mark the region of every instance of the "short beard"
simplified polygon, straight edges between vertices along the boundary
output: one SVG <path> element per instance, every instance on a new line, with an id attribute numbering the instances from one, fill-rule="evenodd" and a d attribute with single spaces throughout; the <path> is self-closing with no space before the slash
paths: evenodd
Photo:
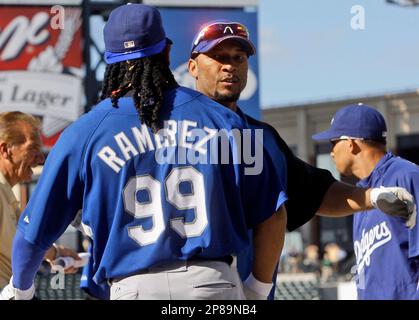
<path id="1" fill-rule="evenodd" d="M 214 97 L 215 100 L 221 104 L 228 103 L 236 102 L 239 100 L 240 96 L 240 92 L 236 93 L 226 94 L 221 94 L 217 91 L 216 90 Z"/>

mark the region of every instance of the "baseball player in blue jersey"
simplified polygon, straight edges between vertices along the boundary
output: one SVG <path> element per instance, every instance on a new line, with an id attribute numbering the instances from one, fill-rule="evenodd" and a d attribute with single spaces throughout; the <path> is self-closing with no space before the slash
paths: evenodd
<path id="1" fill-rule="evenodd" d="M 408 221 L 407 226 L 403 219 L 384 214 L 378 208 L 366 214 L 358 213 L 354 215 L 353 232 L 354 249 L 357 263 L 357 290 L 359 299 L 419 299 L 419 232 L 414 216 Z M 343 176 L 353 175 L 360 179 L 357 185 L 363 188 L 376 188 L 390 186 L 398 186 L 406 188 L 414 197 L 417 209 L 419 196 L 419 170 L 418 166 L 387 151 L 386 146 L 386 136 L 387 130 L 385 121 L 381 114 L 373 108 L 362 104 L 345 106 L 336 113 L 329 129 L 313 136 L 314 140 L 329 140 L 332 145 L 331 155 L 335 162 L 338 170 Z"/>
<path id="2" fill-rule="evenodd" d="M 401 189 L 380 189 L 375 191 L 371 197 L 371 189 L 354 187 L 347 184 L 336 181 L 329 171 L 314 167 L 297 158 L 272 126 L 266 123 L 254 119 L 242 112 L 237 103 L 241 92 L 247 84 L 248 58 L 256 52 L 245 26 L 237 21 L 217 20 L 204 24 L 196 34 L 192 43 L 189 64 L 189 72 L 196 80 L 196 89 L 214 100 L 236 112 L 246 123 L 250 128 L 263 130 L 264 158 L 273 164 L 274 170 L 270 177 L 269 186 L 276 185 L 284 185 L 284 180 L 288 198 L 285 204 L 287 215 L 281 215 L 281 227 L 275 231 L 282 235 L 280 245 L 282 251 L 285 230 L 285 226 L 291 231 L 301 226 L 312 218 L 318 212 L 325 216 L 337 217 L 380 206 L 382 210 L 389 214 L 407 217 L 412 213 L 413 205 L 410 194 Z M 250 246 L 238 255 L 237 266 L 242 279 L 246 279 L 251 272 L 254 256 L 253 250 Z M 276 192 L 266 186 L 259 196 L 269 192 Z M 269 298 L 273 299 L 275 287 L 272 288 Z M 278 207 L 275 205 L 269 209 L 275 211 Z M 273 281 L 275 285 L 276 275 L 275 271 Z"/>
<path id="3" fill-rule="evenodd" d="M 111 299 L 234 299 L 253 298 L 265 298 L 272 287 L 271 279 L 279 256 L 278 235 L 275 231 L 279 228 L 281 214 L 274 214 L 270 207 L 279 207 L 278 211 L 283 215 L 286 196 L 280 185 L 272 186 L 274 192 L 263 197 L 259 203 L 249 203 L 254 194 L 269 183 L 270 165 L 263 157 L 256 131 L 245 135 L 246 123 L 235 113 L 198 92 L 178 86 L 169 68 L 169 42 L 166 38 L 159 12 L 154 8 L 144 5 L 132 4 L 119 7 L 112 12 L 104 30 L 107 67 L 101 102 L 64 131 L 48 157 L 37 187 L 20 219 L 13 246 L 12 277 L 8 290 L 11 299 L 30 299 L 34 292 L 33 279 L 46 248 L 63 233 L 78 211 L 82 209 L 82 226 L 93 242 L 94 281 L 99 285 L 105 281 L 111 284 Z M 254 229 L 255 260 L 253 270 L 242 286 L 238 273 L 230 267 L 232 254 L 239 252 L 249 245 L 248 228 Z M 240 158 L 249 145 L 256 153 L 254 166 L 244 166 Z M 254 179 L 250 174 L 259 174 L 259 179 Z M 238 144 L 242 134 L 243 144 Z"/>

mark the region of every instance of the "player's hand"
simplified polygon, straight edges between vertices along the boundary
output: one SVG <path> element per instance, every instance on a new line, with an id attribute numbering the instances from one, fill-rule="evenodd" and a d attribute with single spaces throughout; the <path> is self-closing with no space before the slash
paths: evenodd
<path id="1" fill-rule="evenodd" d="M 247 300 L 267 300 L 267 298 L 272 288 L 272 283 L 264 283 L 258 280 L 254 277 L 252 273 L 251 273 L 247 279 L 243 282 L 243 290 Z"/>
<path id="2" fill-rule="evenodd" d="M 67 270 L 67 273 L 69 273 L 68 269 L 69 270 L 76 270 L 81 267 L 84 267 L 89 261 L 90 257 L 90 253 L 84 252 L 78 254 L 78 260 L 74 259 L 70 256 L 60 257 L 55 260 L 51 262 L 51 268 L 53 271 L 64 272 Z"/>
<path id="3" fill-rule="evenodd" d="M 389 215 L 406 219 L 406 224 L 409 228 L 413 228 L 416 223 L 416 207 L 413 196 L 404 188 L 398 187 L 381 187 L 379 188 L 373 188 L 370 194 L 370 198 L 372 206 Z"/>
<path id="4" fill-rule="evenodd" d="M 0 300 L 30 300 L 34 298 L 35 292 L 35 288 L 33 282 L 30 288 L 26 290 L 21 290 L 13 287 L 13 276 L 10 280 L 9 284 L 1 291 L 0 296 Z"/>
<path id="5" fill-rule="evenodd" d="M 60 257 L 70 257 L 77 261 L 81 259 L 76 251 L 73 250 L 69 248 L 65 247 L 61 245 L 56 245 L 55 248 L 55 254 L 52 255 L 54 256 L 46 256 L 46 259 L 50 264 L 52 268 L 55 266 L 55 261 Z M 63 270 L 67 274 L 73 274 L 77 272 L 78 268 L 71 266 Z"/>
<path id="6" fill-rule="evenodd" d="M 60 257 L 70 257 L 77 261 L 81 259 L 76 251 L 73 250 L 69 248 L 63 246 L 59 246 L 60 248 Z M 66 269 L 64 269 L 64 272 L 67 274 L 73 274 L 77 272 L 78 270 L 79 269 L 74 267 L 70 267 Z"/>

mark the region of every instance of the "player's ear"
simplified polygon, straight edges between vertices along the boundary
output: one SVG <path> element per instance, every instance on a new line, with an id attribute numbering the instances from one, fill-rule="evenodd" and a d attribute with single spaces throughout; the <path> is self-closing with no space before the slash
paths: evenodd
<path id="1" fill-rule="evenodd" d="M 0 158 L 7 159 L 9 158 L 10 154 L 10 149 L 8 145 L 5 141 L 0 141 Z"/>
<path id="2" fill-rule="evenodd" d="M 197 79 L 198 75 L 198 68 L 197 61 L 193 59 L 189 59 L 188 64 L 188 69 L 190 74 L 196 79 Z"/>
<path id="3" fill-rule="evenodd" d="M 350 152 L 355 155 L 359 153 L 361 150 L 360 146 L 359 145 L 359 141 L 358 143 L 359 139 L 358 141 L 354 139 L 350 139 L 349 142 L 348 147 L 350 148 Z"/>

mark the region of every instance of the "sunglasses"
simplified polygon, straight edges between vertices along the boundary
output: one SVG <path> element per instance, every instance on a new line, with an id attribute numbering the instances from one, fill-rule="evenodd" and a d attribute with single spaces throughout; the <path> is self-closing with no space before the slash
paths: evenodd
<path id="1" fill-rule="evenodd" d="M 211 24 L 202 29 L 196 37 L 193 44 L 193 51 L 200 42 L 204 41 L 208 41 L 218 39 L 225 36 L 230 34 L 233 35 L 245 38 L 245 39 L 249 39 L 249 33 L 247 27 L 242 24 L 235 22 L 229 23 L 217 23 Z"/>
<path id="2" fill-rule="evenodd" d="M 364 138 L 360 138 L 345 136 L 339 136 L 341 137 L 335 138 L 330 140 L 330 142 L 333 148 L 339 141 L 348 140 L 365 140 Z"/>

